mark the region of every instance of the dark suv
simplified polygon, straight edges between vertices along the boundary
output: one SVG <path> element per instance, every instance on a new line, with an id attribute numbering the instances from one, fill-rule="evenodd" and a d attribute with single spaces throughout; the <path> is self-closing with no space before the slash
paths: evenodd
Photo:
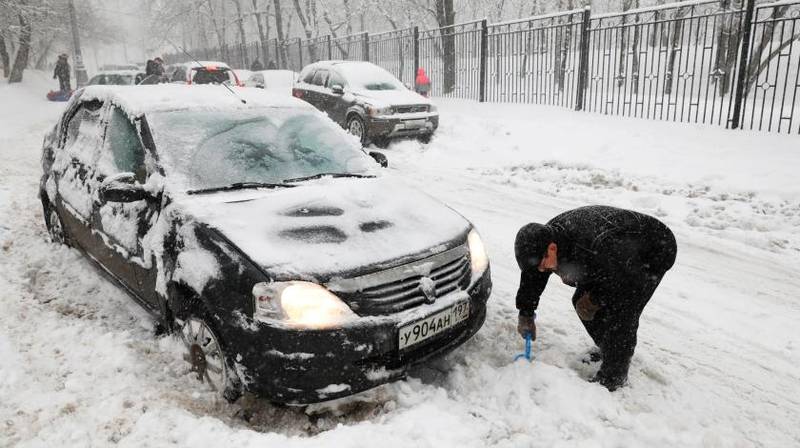
<path id="1" fill-rule="evenodd" d="M 361 140 L 364 145 L 372 142 L 383 147 L 394 137 L 415 137 L 425 142 L 429 140 L 438 127 L 439 118 L 437 110 L 430 100 L 409 89 L 389 72 L 369 62 L 339 61 L 321 61 L 304 68 L 293 91 L 293 95 L 306 101 L 327 114 L 332 119 Z"/>
<path id="2" fill-rule="evenodd" d="M 161 85 L 138 87 L 88 87 L 75 94 L 61 119 L 44 141 L 40 194 L 50 238 L 81 250 L 160 322 L 160 327 L 177 333 L 185 345 L 185 357 L 196 377 L 231 400 L 244 390 L 282 403 L 310 403 L 348 395 L 403 377 L 409 366 L 453 349 L 469 339 L 482 326 L 491 287 L 488 259 L 478 234 L 466 219 L 438 201 L 391 178 L 353 138 L 318 111 L 289 96 L 266 95 L 256 88 L 239 91 L 246 104 L 220 86 Z"/>

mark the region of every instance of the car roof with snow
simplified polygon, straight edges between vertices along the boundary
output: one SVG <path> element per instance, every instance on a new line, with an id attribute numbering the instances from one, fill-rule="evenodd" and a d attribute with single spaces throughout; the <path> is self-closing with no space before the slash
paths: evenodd
<path id="1" fill-rule="evenodd" d="M 306 102 L 289 96 L 273 94 L 255 89 L 232 89 L 235 93 L 220 85 L 196 85 L 190 86 L 170 84 L 140 86 L 86 86 L 80 96 L 80 101 L 99 100 L 116 104 L 132 116 L 140 116 L 146 113 L 190 109 L 215 110 L 241 110 L 265 108 L 290 108 L 306 110 L 317 110 Z"/>
<path id="2" fill-rule="evenodd" d="M 219 68 L 227 69 L 231 69 L 227 63 L 219 61 L 193 61 L 177 64 L 174 65 L 178 66 L 182 66 L 192 68 L 199 68 L 213 66 Z"/>
<path id="3" fill-rule="evenodd" d="M 103 75 L 136 75 L 144 72 L 141 70 L 102 70 L 97 72 L 94 76 Z"/>

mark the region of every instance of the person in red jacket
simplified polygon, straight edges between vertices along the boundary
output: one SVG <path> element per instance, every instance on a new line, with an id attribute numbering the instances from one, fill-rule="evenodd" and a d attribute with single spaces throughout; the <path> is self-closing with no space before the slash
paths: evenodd
<path id="1" fill-rule="evenodd" d="M 424 97 L 428 97 L 430 92 L 431 84 L 430 80 L 426 74 L 424 68 L 418 68 L 418 69 L 415 81 L 415 91 Z"/>

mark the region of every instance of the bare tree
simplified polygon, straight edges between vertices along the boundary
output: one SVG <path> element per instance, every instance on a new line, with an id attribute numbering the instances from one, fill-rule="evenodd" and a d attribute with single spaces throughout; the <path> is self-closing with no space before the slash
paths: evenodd
<path id="1" fill-rule="evenodd" d="M 250 64 L 247 52 L 247 42 L 244 24 L 244 17 L 241 4 L 241 0 L 231 0 L 236 10 L 236 21 L 239 37 L 239 56 L 241 68 L 248 68 Z"/>
<path id="2" fill-rule="evenodd" d="M 253 10 L 253 15 L 255 19 L 257 27 L 263 60 L 264 65 L 269 63 L 269 47 L 268 43 L 270 26 L 267 18 L 269 14 L 271 3 L 265 1 L 265 8 L 263 11 L 259 9 L 259 4 L 258 0 L 252 0 Z"/>
<path id="3" fill-rule="evenodd" d="M 3 65 L 3 77 L 8 79 L 10 72 L 10 57 L 5 44 L 4 33 L 0 30 L 0 59 Z"/>
<path id="4" fill-rule="evenodd" d="M 435 0 L 436 13 L 436 17 L 440 30 L 440 34 L 442 42 L 442 52 L 444 73 L 443 74 L 443 94 L 449 94 L 454 92 L 456 85 L 456 65 L 455 42 L 455 30 L 453 26 L 455 23 L 455 12 L 453 6 L 453 0 Z"/>
<path id="5" fill-rule="evenodd" d="M 10 83 L 22 82 L 23 72 L 28 66 L 31 42 L 32 28 L 31 21 L 25 17 L 21 12 L 17 15 L 20 27 L 19 40 L 19 47 L 17 51 L 15 60 L 8 81 Z"/>
<path id="6" fill-rule="evenodd" d="M 284 38 L 282 11 L 280 3 L 280 0 L 273 0 L 273 4 L 275 11 L 274 18 L 275 16 L 275 25 L 278 43 L 279 43 L 279 53 L 277 57 L 278 61 L 277 62 L 280 67 L 284 68 L 288 66 L 286 50 L 284 43 L 285 37 Z"/>
<path id="7" fill-rule="evenodd" d="M 295 11 L 303 29 L 305 35 L 307 39 L 311 40 L 314 35 L 313 25 L 312 21 L 316 21 L 315 17 L 316 13 L 316 0 L 306 0 L 306 11 L 304 12 L 300 4 L 299 0 L 293 0 Z M 314 42 L 310 42 L 308 47 L 311 60 L 318 61 L 316 44 Z"/>

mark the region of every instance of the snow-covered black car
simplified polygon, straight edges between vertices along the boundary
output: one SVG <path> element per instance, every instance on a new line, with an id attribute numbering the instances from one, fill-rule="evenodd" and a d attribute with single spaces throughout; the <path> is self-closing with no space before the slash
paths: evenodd
<path id="1" fill-rule="evenodd" d="M 197 86 L 191 89 L 173 85 L 137 87 L 88 87 L 75 93 L 61 120 L 44 140 L 40 194 L 51 239 L 81 250 L 157 319 L 162 329 L 175 331 L 182 338 L 193 374 L 230 399 L 245 390 L 277 402 L 310 403 L 348 395 L 403 377 L 408 366 L 449 351 L 470 338 L 482 326 L 491 285 L 488 258 L 473 226 L 456 212 L 423 193 L 407 187 L 382 170 L 353 137 L 301 100 L 252 89 L 241 90 L 246 105 L 221 86 Z"/>
<path id="2" fill-rule="evenodd" d="M 302 70 L 293 91 L 293 95 L 306 101 L 322 111 L 366 144 L 370 141 L 384 147 L 393 137 L 414 137 L 427 142 L 439 126 L 439 112 L 430 100 L 409 89 L 389 72 L 369 62 L 345 61 L 321 61 L 307 66 Z"/>

